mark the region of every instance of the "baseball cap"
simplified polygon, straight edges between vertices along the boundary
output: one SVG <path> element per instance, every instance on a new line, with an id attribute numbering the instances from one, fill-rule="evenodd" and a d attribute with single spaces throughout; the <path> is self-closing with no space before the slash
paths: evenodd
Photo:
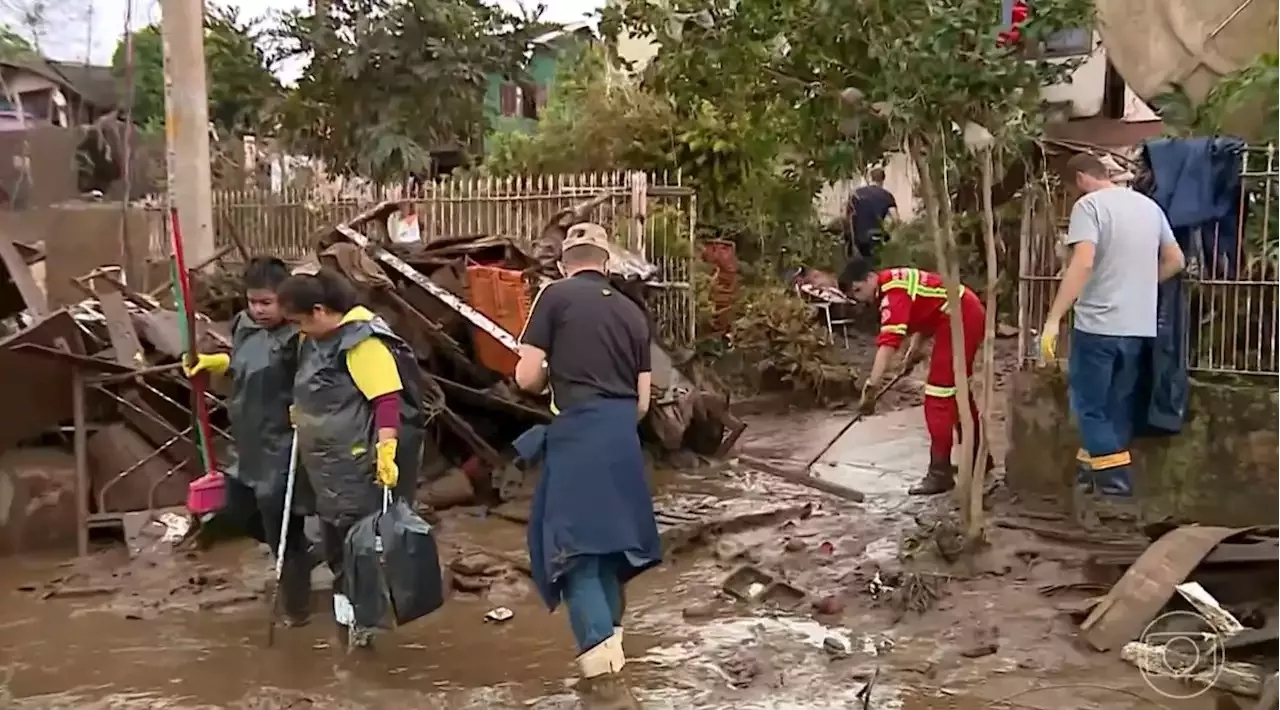
<path id="1" fill-rule="evenodd" d="M 610 250 L 608 237 L 604 228 L 597 224 L 591 223 L 582 223 L 571 226 L 568 230 L 562 245 L 562 252 L 578 246 L 591 246 L 609 252 Z"/>

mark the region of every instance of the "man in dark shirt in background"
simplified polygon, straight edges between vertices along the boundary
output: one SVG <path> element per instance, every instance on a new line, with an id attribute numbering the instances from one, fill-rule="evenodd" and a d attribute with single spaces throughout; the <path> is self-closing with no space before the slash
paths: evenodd
<path id="1" fill-rule="evenodd" d="M 877 168 L 870 172 L 871 183 L 860 187 L 855 190 L 849 201 L 849 223 L 846 232 L 846 252 L 848 257 L 859 256 L 871 262 L 874 253 L 876 242 L 887 240 L 883 227 L 884 222 L 896 211 L 896 201 L 892 193 L 884 188 L 885 173 L 883 169 Z"/>
<path id="2" fill-rule="evenodd" d="M 661 561 L 661 549 L 637 426 L 647 412 L 650 398 L 650 335 L 646 316 L 639 306 L 614 288 L 606 276 L 609 246 L 605 229 L 592 223 L 571 226 L 563 243 L 561 262 L 567 278 L 544 287 L 536 298 L 521 337 L 516 382 L 522 389 L 537 393 L 550 386 L 553 420 L 546 426 L 542 471 L 531 508 L 528 538 L 532 577 L 551 611 L 563 600 L 578 647 L 577 663 L 584 682 L 579 686 L 589 709 L 612 710 L 639 707 L 619 674 L 625 663 L 622 633 L 625 582 Z"/>

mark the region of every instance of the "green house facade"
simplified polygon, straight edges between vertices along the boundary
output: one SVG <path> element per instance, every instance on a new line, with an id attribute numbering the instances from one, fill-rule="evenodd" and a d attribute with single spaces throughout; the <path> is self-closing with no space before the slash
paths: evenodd
<path id="1" fill-rule="evenodd" d="M 527 67 L 527 81 L 518 81 L 499 75 L 489 75 L 486 93 L 486 109 L 492 130 L 522 129 L 531 131 L 537 122 L 558 72 L 562 61 L 583 44 L 593 41 L 594 35 L 586 22 L 564 27 L 535 39 Z"/>

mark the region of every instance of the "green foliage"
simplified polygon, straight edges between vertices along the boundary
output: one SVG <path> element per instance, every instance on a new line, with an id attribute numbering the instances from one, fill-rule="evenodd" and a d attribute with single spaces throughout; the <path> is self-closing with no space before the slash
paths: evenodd
<path id="1" fill-rule="evenodd" d="M 210 6 L 205 15 L 205 36 L 204 49 L 208 79 L 209 119 L 220 132 L 229 135 L 272 128 L 265 113 L 280 99 L 281 88 L 270 67 L 263 45 L 264 35 L 257 23 L 240 21 L 236 9 Z M 135 31 L 133 37 L 134 121 L 146 127 L 164 125 L 164 83 L 163 42 L 159 25 L 152 24 Z M 125 79 L 128 49 L 123 39 L 117 46 L 112 62 L 113 70 L 121 80 Z"/>
<path id="2" fill-rule="evenodd" d="M 1203 101 L 1196 105 L 1180 86 L 1151 102 L 1170 132 L 1179 136 L 1200 135 L 1235 135 L 1252 142 L 1264 143 L 1277 141 L 1277 126 L 1280 122 L 1280 99 L 1277 92 L 1277 85 L 1280 81 L 1280 63 L 1276 53 L 1264 53 L 1248 66 L 1225 77 L 1212 88 Z"/>
<path id="3" fill-rule="evenodd" d="M 294 12 L 286 17 L 281 35 L 289 55 L 311 56 L 307 68 L 283 107 L 281 130 L 293 150 L 324 160 L 328 169 L 344 175 L 357 175 L 381 181 L 405 178 L 408 173 L 429 171 L 432 150 L 472 149 L 486 130 L 485 92 L 490 75 L 520 75 L 526 49 L 534 31 L 545 31 L 545 25 L 526 22 L 494 6 L 471 0 L 444 0 L 430 3 L 413 0 L 331 0 L 323 22 L 313 14 Z"/>
<path id="4" fill-rule="evenodd" d="M 8 25 L 0 25 L 0 58 L 12 60 L 26 54 L 32 54 L 34 50 L 30 42 Z"/>
<path id="5" fill-rule="evenodd" d="M 134 31 L 132 38 L 133 67 L 132 76 L 134 100 L 132 109 L 134 122 L 152 129 L 163 126 L 165 115 L 164 91 L 163 42 L 159 25 L 153 24 Z M 128 81 L 127 71 L 129 49 L 127 41 L 123 39 L 117 44 L 112 61 L 113 72 L 122 83 Z"/>
<path id="6" fill-rule="evenodd" d="M 744 289 L 737 304 L 726 343 L 732 352 L 749 365 L 755 389 L 786 389 L 808 392 L 822 399 L 834 381 L 848 383 L 853 377 L 853 369 L 837 361 L 829 334 L 819 326 L 810 307 L 788 290 L 776 283 Z"/>
<path id="7" fill-rule="evenodd" d="M 780 158 L 778 147 L 783 139 L 781 124 L 767 129 L 766 118 L 755 117 L 746 105 L 726 106 L 709 101 L 694 101 L 681 106 L 653 75 L 645 85 L 611 65 L 601 46 L 587 46 L 564 58 L 541 119 L 531 133 L 519 126 L 501 126 L 488 137 L 485 168 L 494 174 L 566 173 L 614 170 L 678 171 L 699 194 L 699 236 L 735 239 L 745 260 L 779 259 L 784 245 L 792 256 L 813 251 L 795 248 L 806 234 L 819 243 L 818 229 L 813 223 L 811 197 L 818 183 L 804 180 Z"/>
<path id="8" fill-rule="evenodd" d="M 676 138 L 670 127 L 676 118 L 667 102 L 652 92 L 645 90 L 609 64 L 602 47 L 585 45 L 564 55 L 537 127 L 531 133 L 518 126 L 499 126 L 487 139 L 486 169 L 497 175 L 526 174 L 554 174 L 622 170 L 658 170 L 671 167 Z"/>
<path id="9" fill-rule="evenodd" d="M 783 4 L 767 0 L 722 0 L 668 3 L 634 1 L 606 11 L 604 27 L 654 35 L 661 49 L 651 71 L 659 87 L 670 94 L 682 115 L 733 116 L 705 137 L 710 140 L 750 127 L 753 135 L 734 134 L 742 155 L 776 154 L 782 146 L 792 153 L 787 163 L 802 176 L 811 171 L 826 179 L 844 178 L 901 146 L 901 137 L 937 136 L 972 120 L 1007 138 L 1035 129 L 1038 85 L 1059 80 L 1075 65 L 1024 59 L 1022 52 L 996 46 L 1000 5 L 986 0 L 888 0 L 871 4 L 854 0 L 797 0 Z M 1092 5 L 1086 0 L 1041 0 L 1021 33 L 1033 45 L 1059 30 L 1088 25 Z"/>

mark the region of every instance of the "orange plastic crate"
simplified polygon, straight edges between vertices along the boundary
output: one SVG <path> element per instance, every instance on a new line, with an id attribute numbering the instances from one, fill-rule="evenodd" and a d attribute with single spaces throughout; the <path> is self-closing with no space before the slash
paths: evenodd
<path id="1" fill-rule="evenodd" d="M 532 306 L 532 300 L 520 271 L 476 264 L 467 266 L 467 301 L 471 306 L 485 315 L 516 337 L 520 335 Z M 472 337 L 477 359 L 484 366 L 505 376 L 514 376 L 518 357 L 493 337 L 477 328 L 472 328 Z"/>

